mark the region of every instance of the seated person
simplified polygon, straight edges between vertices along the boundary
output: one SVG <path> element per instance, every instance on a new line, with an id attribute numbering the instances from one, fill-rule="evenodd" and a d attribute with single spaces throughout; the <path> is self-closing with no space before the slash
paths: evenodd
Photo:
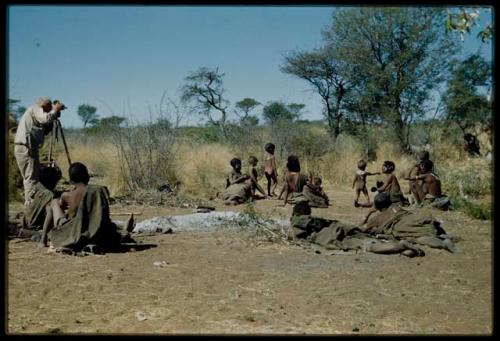
<path id="1" fill-rule="evenodd" d="M 429 159 L 429 151 L 422 151 L 417 154 L 417 162 L 408 170 L 407 175 L 404 179 L 409 181 L 409 187 L 408 194 L 412 194 L 412 198 L 413 197 L 416 204 L 420 204 L 423 200 L 424 195 L 421 191 L 421 181 L 415 180 L 414 181 L 414 177 L 420 174 L 420 164 L 424 161 Z"/>
<path id="2" fill-rule="evenodd" d="M 256 190 L 257 190 L 266 198 L 270 198 L 270 196 L 266 195 L 266 194 L 262 188 L 258 183 L 258 172 L 256 168 L 258 161 L 258 159 L 254 156 L 250 156 L 249 159 L 249 163 L 251 167 L 249 174 L 252 181 L 251 192 L 251 194 L 253 198 L 257 198 L 256 195 Z"/>
<path id="3" fill-rule="evenodd" d="M 425 245 L 436 248 L 444 248 L 454 253 L 456 250 L 451 237 L 447 235 L 442 227 L 440 222 L 433 217 L 431 212 L 421 208 L 413 210 L 407 210 L 403 208 L 397 203 L 392 203 L 389 197 L 386 193 L 378 193 L 374 200 L 374 204 L 377 214 L 369 218 L 372 212 L 368 214 L 361 228 L 362 232 L 380 236 L 391 239 L 404 239 L 410 242 Z"/>
<path id="4" fill-rule="evenodd" d="M 390 199 L 393 203 L 399 202 L 403 204 L 407 204 L 407 200 L 402 194 L 398 179 L 394 173 L 395 169 L 395 164 L 391 161 L 384 161 L 382 168 L 382 173 L 386 174 L 386 178 L 382 185 L 377 188 L 378 192 L 384 192 L 388 194 Z"/>
<path id="5" fill-rule="evenodd" d="M 118 246 L 124 239 L 129 238 L 129 234 L 133 228 L 133 223 L 129 222 L 125 237 L 120 234 L 116 225 L 111 221 L 109 211 L 109 191 L 103 186 L 88 184 L 90 178 L 86 166 L 81 163 L 77 162 L 72 164 L 69 169 L 70 182 L 76 187 L 72 191 L 63 193 L 59 199 L 54 199 L 51 203 L 52 224 L 45 225 L 42 234 L 42 244 L 47 247 L 47 239 L 52 247 L 63 247 L 80 250 L 87 245 L 96 244 L 105 249 Z"/>
<path id="6" fill-rule="evenodd" d="M 302 194 L 308 201 L 311 207 L 323 208 L 327 208 L 329 205 L 329 199 L 321 186 L 323 180 L 319 177 L 314 177 L 308 180 L 306 184 L 303 188 Z"/>
<path id="7" fill-rule="evenodd" d="M 224 190 L 221 194 L 221 198 L 226 205 L 236 205 L 252 200 L 252 185 L 256 185 L 252 179 L 250 175 L 241 173 L 241 168 L 242 164 L 240 159 L 234 157 L 230 162 L 230 164 L 233 169 L 226 179 L 226 186 Z"/>
<path id="8" fill-rule="evenodd" d="M 54 190 L 58 182 L 62 176 L 59 168 L 43 166 L 40 169 L 40 181 L 35 184 L 29 194 L 29 205 L 25 206 L 22 227 L 28 229 L 37 230 L 42 229 L 47 215 L 50 214 L 50 204 L 54 197 L 55 197 Z"/>
<path id="9" fill-rule="evenodd" d="M 297 195 L 298 193 L 302 193 L 303 189 L 307 182 L 308 178 L 304 175 L 300 173 L 300 165 L 299 158 L 294 155 L 290 155 L 287 160 L 285 178 L 284 184 L 277 199 L 281 199 L 283 192 L 285 193 L 284 203 L 283 206 L 285 206 L 287 202 L 292 204 L 296 204 L 300 201 L 307 200 L 301 195 Z"/>
<path id="10" fill-rule="evenodd" d="M 448 197 L 442 194 L 441 183 L 440 179 L 433 171 L 433 162 L 430 160 L 424 160 L 420 165 L 420 170 L 419 174 L 414 177 L 415 181 L 422 180 L 421 191 L 424 195 L 422 201 L 424 204 L 444 210 L 448 210 L 450 207 L 450 201 Z"/>

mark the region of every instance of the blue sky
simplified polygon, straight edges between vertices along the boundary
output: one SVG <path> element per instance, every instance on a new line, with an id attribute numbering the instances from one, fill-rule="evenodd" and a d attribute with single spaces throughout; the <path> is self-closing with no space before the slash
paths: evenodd
<path id="1" fill-rule="evenodd" d="M 184 77 L 201 66 L 217 67 L 225 73 L 224 82 L 227 98 L 232 104 L 246 97 L 252 97 L 263 103 L 274 100 L 307 104 L 303 119 L 322 119 L 320 97 L 309 90 L 308 83 L 278 71 L 283 55 L 294 49 L 312 49 L 321 46 L 321 29 L 329 25 L 333 7 L 319 6 L 256 7 L 234 6 L 146 6 L 10 6 L 8 12 L 8 89 L 10 98 L 20 99 L 24 106 L 29 106 L 41 95 L 62 99 L 69 108 L 63 113 L 62 122 L 64 126 L 82 127 L 76 111 L 79 104 L 88 104 L 95 106 L 102 118 L 114 114 L 132 117 L 140 122 L 148 117 L 148 106 L 158 105 L 163 93 L 177 101 Z M 475 37 L 477 29 L 463 43 L 465 54 L 479 51 L 490 61 L 492 54 L 491 43 L 483 44 Z M 482 11 L 480 25 L 491 22 L 491 12 Z M 186 125 L 200 123 L 199 116 L 185 118 Z"/>

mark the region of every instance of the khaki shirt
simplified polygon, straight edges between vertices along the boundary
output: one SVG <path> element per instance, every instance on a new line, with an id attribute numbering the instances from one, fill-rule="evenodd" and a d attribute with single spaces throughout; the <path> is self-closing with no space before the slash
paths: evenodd
<path id="1" fill-rule="evenodd" d="M 54 121 L 57 117 L 54 111 L 48 113 L 44 112 L 42 107 L 35 105 L 28 108 L 21 118 L 18 125 L 15 137 L 14 143 L 24 145 L 30 149 L 39 149 L 43 144 L 45 135 L 47 135 L 51 130 Z"/>

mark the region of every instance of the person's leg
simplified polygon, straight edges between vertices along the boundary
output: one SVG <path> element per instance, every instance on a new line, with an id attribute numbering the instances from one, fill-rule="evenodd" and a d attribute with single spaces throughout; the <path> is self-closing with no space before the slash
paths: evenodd
<path id="1" fill-rule="evenodd" d="M 415 242 L 419 244 L 428 246 L 432 248 L 433 248 L 445 249 L 453 253 L 455 253 L 457 250 L 453 242 L 448 238 L 444 239 L 444 240 L 436 237 L 430 236 L 423 236 L 418 238 L 417 239 L 416 237 Z"/>
<path id="2" fill-rule="evenodd" d="M 268 195 L 271 196 L 271 176 L 266 172 L 264 172 L 267 182 L 267 187 Z"/>
<path id="3" fill-rule="evenodd" d="M 48 233 L 53 227 L 54 226 L 53 221 L 53 213 L 52 209 L 50 205 L 47 205 L 45 208 L 46 214 L 42 230 L 41 241 L 40 239 L 39 245 L 43 247 L 47 247 L 48 245 L 48 241 L 47 237 Z"/>
<path id="4" fill-rule="evenodd" d="M 30 196 L 30 192 L 35 184 L 38 181 L 40 165 L 38 158 L 38 153 L 30 155 L 28 148 L 18 145 L 15 148 L 15 156 L 18 167 L 23 178 L 23 182 L 25 201 L 25 205 L 27 204 Z"/>
<path id="5" fill-rule="evenodd" d="M 362 190 L 363 193 L 366 198 L 367 202 L 367 204 L 371 206 L 370 200 L 367 188 L 366 189 L 366 185 Z"/>
<path id="6" fill-rule="evenodd" d="M 271 178 L 273 182 L 272 192 L 271 190 L 271 192 L 272 196 L 276 196 L 275 190 L 276 190 L 278 184 L 278 180 L 276 175 L 277 174 L 273 173 Z"/>
<path id="7" fill-rule="evenodd" d="M 355 190 L 355 194 L 354 205 L 355 207 L 359 207 L 359 202 L 358 204 L 360 193 L 360 189 L 356 188 Z"/>

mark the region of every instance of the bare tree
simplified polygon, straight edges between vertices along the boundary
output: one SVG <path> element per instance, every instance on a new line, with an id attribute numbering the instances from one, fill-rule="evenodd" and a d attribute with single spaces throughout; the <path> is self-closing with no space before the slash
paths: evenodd
<path id="1" fill-rule="evenodd" d="M 206 67 L 200 67 L 197 71 L 193 72 L 185 78 L 186 83 L 181 90 L 181 100 L 185 103 L 191 103 L 194 109 L 207 118 L 209 123 L 220 128 L 224 138 L 228 137 L 226 124 L 227 118 L 227 109 L 230 103 L 223 98 L 224 91 L 223 84 L 223 79 L 224 73 L 219 73 L 218 67 L 214 70 Z M 216 112 L 220 117 L 215 118 Z"/>

